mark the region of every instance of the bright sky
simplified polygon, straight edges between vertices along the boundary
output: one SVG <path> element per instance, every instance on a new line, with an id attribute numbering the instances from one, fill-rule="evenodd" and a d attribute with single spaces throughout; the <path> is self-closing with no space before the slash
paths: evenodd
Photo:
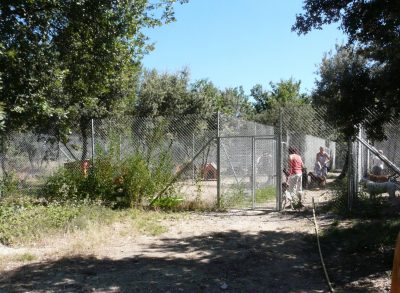
<path id="1" fill-rule="evenodd" d="M 247 95 L 255 84 L 259 84 L 268 89 L 270 80 L 275 83 L 292 77 L 302 82 L 302 92 L 310 92 L 314 86 L 314 82 L 317 77 L 316 72 L 321 61 L 324 53 L 334 49 L 336 44 L 343 44 L 347 38 L 337 29 L 337 25 L 326 27 L 322 30 L 314 31 L 306 35 L 298 36 L 296 32 L 291 32 L 291 27 L 295 21 L 295 15 L 302 12 L 302 0 L 191 0 L 186 4 L 176 6 L 176 14 L 177 22 L 158 28 L 146 32 L 155 44 L 155 50 L 145 57 L 143 61 L 144 67 L 150 69 L 154 68 L 161 72 L 175 73 L 185 67 L 189 68 L 192 81 L 204 78 L 211 80 L 218 88 L 234 87 L 242 85 Z"/>

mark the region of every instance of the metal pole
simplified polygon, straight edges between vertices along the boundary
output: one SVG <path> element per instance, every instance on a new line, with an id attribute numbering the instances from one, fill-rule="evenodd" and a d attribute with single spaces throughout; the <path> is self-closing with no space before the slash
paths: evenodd
<path id="1" fill-rule="evenodd" d="M 277 171 L 276 178 L 277 178 L 276 185 L 276 208 L 279 212 L 282 208 L 282 188 L 281 184 L 282 180 L 282 111 L 280 107 L 279 111 L 279 115 L 278 132 L 276 142 L 277 157 L 276 164 L 276 173 Z"/>
<path id="2" fill-rule="evenodd" d="M 217 115 L 217 207 L 220 208 L 221 206 L 221 152 L 220 145 L 221 147 L 220 134 L 220 114 L 218 110 Z"/>
<path id="3" fill-rule="evenodd" d="M 348 160 L 348 209 L 350 212 L 352 208 L 353 190 L 353 182 L 354 184 L 353 178 L 354 174 L 352 174 L 353 172 L 353 161 L 352 142 L 349 138 L 348 145 L 348 153 L 349 151 Z"/>
<path id="4" fill-rule="evenodd" d="M 192 158 L 194 157 L 195 153 L 195 135 L 193 131 L 192 138 Z M 195 178 L 195 166 L 193 161 L 192 168 L 192 179 L 194 182 Z"/>
<path id="5" fill-rule="evenodd" d="M 359 189 L 359 182 L 361 181 L 362 177 L 362 146 L 360 142 L 357 142 L 357 147 L 358 145 L 357 152 L 357 175 L 355 183 L 355 195 L 357 196 Z M 362 136 L 361 130 L 360 128 L 358 136 L 361 138 Z"/>
<path id="6" fill-rule="evenodd" d="M 91 122 L 91 128 L 92 144 L 92 167 L 94 167 L 95 150 L 95 135 L 94 124 L 94 120 L 92 117 Z"/>
<path id="7" fill-rule="evenodd" d="M 122 159 L 122 137 L 120 133 L 119 135 L 119 161 L 123 160 Z"/>
<path id="8" fill-rule="evenodd" d="M 255 137 L 252 137 L 252 164 L 251 181 L 251 185 L 252 205 L 252 209 L 256 208 L 255 207 Z"/>

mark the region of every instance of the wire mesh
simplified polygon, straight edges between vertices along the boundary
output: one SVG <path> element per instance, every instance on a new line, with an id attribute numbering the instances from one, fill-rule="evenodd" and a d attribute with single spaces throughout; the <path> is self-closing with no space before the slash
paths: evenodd
<path id="1" fill-rule="evenodd" d="M 132 154 L 139 153 L 143 155 L 149 164 L 156 164 L 162 154 L 168 153 L 171 157 L 172 168 L 171 173 L 176 174 L 184 168 L 178 183 L 178 191 L 182 196 L 195 197 L 212 202 L 216 201 L 216 169 L 216 151 L 215 138 L 217 134 L 217 120 L 215 115 L 209 119 L 205 119 L 198 115 L 188 115 L 183 117 L 158 117 L 154 118 L 132 117 L 120 117 L 112 119 L 100 119 L 92 120 L 83 127 L 73 129 L 67 139 L 62 141 L 51 135 L 35 134 L 28 132 L 10 134 L 7 140 L 3 138 L 0 159 L 1 166 L 0 171 L 1 181 L 9 184 L 6 179 L 12 177 L 16 189 L 31 194 L 41 187 L 46 182 L 46 178 L 61 169 L 66 168 L 82 173 L 87 173 L 91 168 L 95 168 L 96 157 L 113 153 L 117 160 L 123 160 Z M 2 194 L 6 196 L 10 189 L 1 187 Z"/>
<path id="2" fill-rule="evenodd" d="M 346 144 L 338 140 L 338 130 L 327 122 L 325 109 L 316 109 L 309 105 L 281 108 L 281 117 L 282 131 L 281 135 L 282 139 L 281 151 L 282 155 L 282 160 L 281 169 L 277 172 L 282 172 L 285 168 L 288 172 L 290 168 L 288 153 L 290 147 L 296 148 L 303 161 L 303 171 L 301 181 L 301 189 L 298 190 L 303 205 L 311 205 L 311 197 L 306 195 L 310 194 L 316 198 L 323 193 L 326 186 L 338 173 L 336 173 L 344 167 L 344 156 L 346 152 Z M 321 148 L 326 153 L 329 158 L 326 163 L 318 163 L 317 158 L 317 154 Z M 286 174 L 281 174 L 282 182 L 289 182 Z"/>
<path id="3" fill-rule="evenodd" d="M 177 179 L 180 194 L 188 199 L 205 201 L 215 204 L 218 199 L 218 191 L 225 206 L 245 207 L 272 207 L 275 203 L 279 187 L 286 179 L 281 170 L 289 168 L 287 157 L 289 146 L 297 146 L 307 171 L 303 178 L 305 191 L 323 190 L 324 186 L 317 185 L 308 174 L 315 173 L 316 154 L 321 146 L 330 158 L 327 177 L 328 181 L 334 178 L 344 166 L 347 152 L 351 154 L 348 166 L 348 192 L 347 207 L 351 208 L 354 195 L 358 193 L 360 179 L 372 170 L 380 162 L 366 147 L 356 141 L 348 146 L 348 142 L 339 141 L 337 128 L 326 122 L 325 109 L 314 109 L 308 105 L 300 107 L 285 107 L 281 112 L 281 125 L 266 125 L 225 115 L 214 115 L 210 118 L 206 119 L 198 115 L 189 115 L 178 117 L 161 117 L 151 118 L 126 116 L 110 119 L 100 119 L 89 121 L 86 126 L 73 129 L 67 140 L 61 140 L 50 133 L 38 134 L 27 132 L 13 133 L 1 138 L 0 153 L 0 174 L 2 184 L 0 188 L 3 196 L 11 190 L 3 185 L 11 182 L 16 189 L 29 193 L 35 193 L 44 183 L 48 177 L 62 168 L 74 169 L 78 172 L 87 172 L 93 165 L 93 159 L 102 154 L 114 152 L 119 160 L 123 160 L 131 154 L 138 152 L 144 155 L 151 162 L 156 162 L 162 153 L 167 152 L 171 155 L 172 173 L 181 175 Z M 391 122 L 385 126 L 386 140 L 369 142 L 382 152 L 395 165 L 400 166 L 400 156 L 399 152 L 400 138 L 397 123 Z M 384 165 L 382 174 L 391 174 L 391 169 Z M 360 136 L 366 139 L 366 134 L 362 132 Z M 280 146 L 278 138 L 282 137 Z"/>
<path id="4" fill-rule="evenodd" d="M 267 201 L 275 202 L 275 189 L 276 160 L 276 140 L 274 127 L 258 123 L 224 115 L 220 115 L 219 124 L 221 167 L 220 165 L 220 173 L 221 195 L 224 206 L 246 208 L 261 206 L 266 206 Z"/>

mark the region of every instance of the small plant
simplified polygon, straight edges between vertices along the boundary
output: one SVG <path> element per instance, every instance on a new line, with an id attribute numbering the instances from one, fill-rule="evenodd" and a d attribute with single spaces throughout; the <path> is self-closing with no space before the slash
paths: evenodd
<path id="1" fill-rule="evenodd" d="M 251 202 L 251 197 L 247 194 L 245 192 L 244 186 L 242 185 L 238 185 L 237 188 L 228 193 L 225 193 L 222 198 L 221 206 L 224 208 L 240 207 L 244 207 L 248 206 Z"/>
<path id="2" fill-rule="evenodd" d="M 133 209 L 131 215 L 132 219 L 136 229 L 143 233 L 148 235 L 155 236 L 159 235 L 167 231 L 168 229 L 164 225 L 160 224 L 161 220 L 164 218 L 164 214 L 157 212 L 145 212 L 135 209 Z"/>
<path id="3" fill-rule="evenodd" d="M 36 260 L 37 258 L 36 256 L 30 253 L 22 253 L 24 254 L 20 254 L 14 257 L 14 260 L 20 262 L 30 262 Z"/>
<path id="4" fill-rule="evenodd" d="M 6 173 L 8 174 L 4 174 L 2 179 L 0 182 L 0 197 L 9 196 L 14 196 L 18 194 L 18 181 L 14 174 L 12 173 Z"/>
<path id="5" fill-rule="evenodd" d="M 157 208 L 171 210 L 177 208 L 183 202 L 183 198 L 176 196 L 164 196 L 158 198 L 153 202 L 153 206 Z"/>

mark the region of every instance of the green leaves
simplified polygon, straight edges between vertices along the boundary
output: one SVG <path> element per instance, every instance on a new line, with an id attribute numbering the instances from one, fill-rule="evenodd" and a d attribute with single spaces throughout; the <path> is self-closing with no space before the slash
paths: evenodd
<path id="1" fill-rule="evenodd" d="M 321 103 L 333 102 L 332 111 L 340 116 L 332 118 L 345 130 L 347 136 L 354 135 L 357 130 L 357 125 L 363 124 L 374 138 L 382 139 L 384 135 L 382 129 L 384 123 L 393 118 L 398 119 L 400 115 L 400 55 L 398 50 L 400 43 L 400 2 L 396 0 L 380 0 L 374 1 L 352 0 L 325 0 L 321 1 L 305 0 L 302 14 L 297 15 L 295 25 L 291 28 L 300 34 L 307 33 L 313 29 L 321 29 L 323 25 L 338 22 L 341 29 L 350 37 L 346 48 L 337 49 L 337 56 L 323 60 L 321 66 L 321 81 L 317 83 L 316 95 Z M 374 115 L 367 115 L 373 110 Z M 373 126 L 378 130 L 374 133 Z"/>
<path id="2" fill-rule="evenodd" d="M 86 0 L 78 1 L 42 0 L 40 1 L 20 1 L 16 2 L 2 1 L 0 5 L 0 75 L 3 82 L 3 87 L 0 92 L 0 101 L 4 103 L 6 114 L 4 124 L 8 131 L 28 127 L 37 131 L 45 129 L 57 129 L 58 136 L 67 133 L 66 129 L 90 118 L 110 116 L 115 111 L 121 111 L 121 105 L 134 98 L 137 78 L 138 66 L 143 55 L 151 49 L 147 44 L 147 37 L 142 33 L 143 28 L 157 26 L 174 20 L 174 0 L 151 2 L 147 0 L 101 1 Z"/>
<path id="3" fill-rule="evenodd" d="M 280 107 L 297 106 L 309 104 L 309 97 L 305 94 L 300 92 L 300 81 L 296 81 L 292 78 L 288 80 L 282 80 L 277 83 L 270 82 L 270 90 L 268 91 L 264 90 L 261 85 L 254 86 L 251 90 L 251 94 L 255 100 L 256 120 L 262 122 L 269 124 L 273 124 L 277 121 Z"/>

